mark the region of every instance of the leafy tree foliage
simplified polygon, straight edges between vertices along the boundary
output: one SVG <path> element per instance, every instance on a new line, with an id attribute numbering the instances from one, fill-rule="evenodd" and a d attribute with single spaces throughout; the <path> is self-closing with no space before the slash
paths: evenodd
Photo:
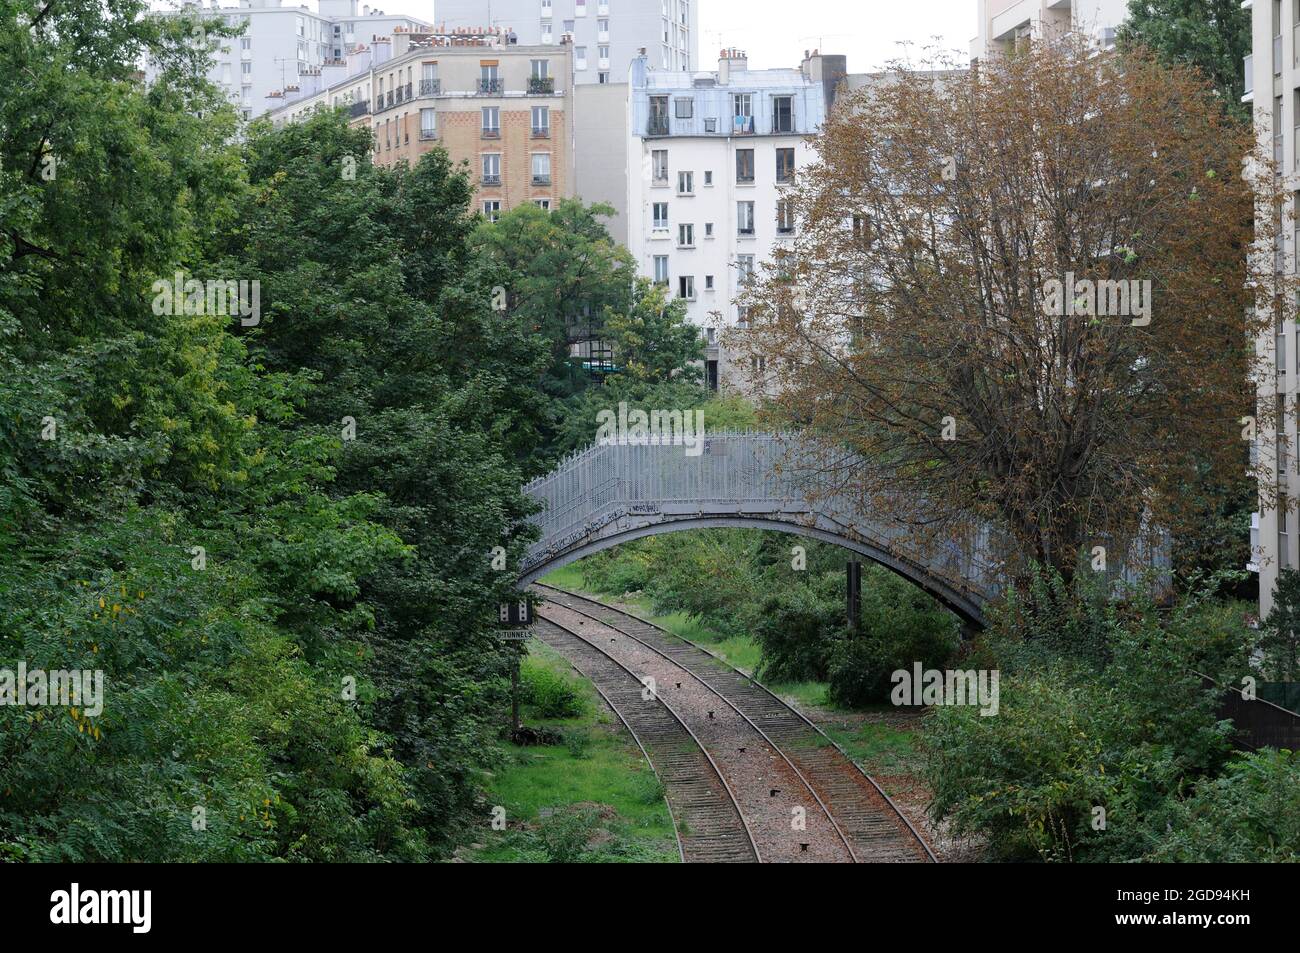
<path id="1" fill-rule="evenodd" d="M 1228 109 L 1246 118 L 1248 114 L 1241 106 L 1244 84 L 1243 60 L 1251 51 L 1251 11 L 1234 0 L 1130 0 L 1127 17 L 1119 29 L 1118 40 L 1125 47 L 1145 46 L 1169 61 L 1194 67 L 1202 71 L 1211 81 Z"/>

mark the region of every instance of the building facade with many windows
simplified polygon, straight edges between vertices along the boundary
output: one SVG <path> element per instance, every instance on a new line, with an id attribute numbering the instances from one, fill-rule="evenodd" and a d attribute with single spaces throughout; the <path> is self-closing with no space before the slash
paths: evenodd
<path id="1" fill-rule="evenodd" d="M 1296 324 L 1293 315 L 1282 314 L 1256 343 L 1257 354 L 1263 357 L 1266 371 L 1257 383 L 1259 404 L 1275 408 L 1276 427 L 1259 428 L 1253 453 L 1264 455 L 1264 467 L 1277 482 L 1277 495 L 1261 492 L 1260 510 L 1252 516 L 1252 568 L 1259 573 L 1261 617 L 1272 608 L 1272 595 L 1281 569 L 1300 567 L 1300 534 L 1296 533 L 1297 517 L 1294 501 L 1300 498 L 1300 476 L 1296 456 Z M 1251 103 L 1256 124 L 1279 165 L 1278 173 L 1295 180 L 1300 164 L 1295 125 L 1300 122 L 1300 0 L 1250 0 L 1242 5 L 1252 9 L 1252 54 L 1245 58 L 1245 101 Z M 1279 235 L 1279 245 L 1275 250 L 1275 268 L 1294 270 L 1300 243 L 1300 229 L 1289 235 Z M 1292 209 L 1283 209 L 1284 216 L 1300 211 L 1300 179 L 1292 188 Z M 1298 218 L 1283 228 L 1294 228 Z"/>
<path id="2" fill-rule="evenodd" d="M 270 112 L 275 124 L 296 121 L 317 108 L 347 108 L 354 124 L 372 129 L 376 165 L 415 164 L 422 154 L 440 145 L 455 162 L 468 162 L 479 209 L 490 218 L 526 201 L 548 209 L 561 198 L 573 195 L 572 85 L 569 80 L 570 46 L 513 46 L 502 31 L 470 32 L 402 32 L 377 40 L 366 68 L 312 96 L 303 96 Z"/>
<path id="3" fill-rule="evenodd" d="M 441 28 L 502 28 L 513 32 L 521 45 L 558 45 L 565 36 L 571 37 L 574 54 L 574 75 L 576 84 L 624 83 L 630 63 L 643 49 L 656 69 L 685 71 L 698 68 L 698 0 L 436 0 L 436 14 Z"/>
<path id="4" fill-rule="evenodd" d="M 247 120 L 263 113 L 270 93 L 291 87 L 316 93 L 333 69 L 340 74 L 348 53 L 377 36 L 386 36 L 398 29 L 415 29 L 428 26 L 421 20 L 405 15 L 388 15 L 367 5 L 358 10 L 357 0 L 319 0 L 319 14 L 301 6 L 281 5 L 281 0 L 241 0 L 235 5 L 222 5 L 216 0 L 207 5 L 186 2 L 179 10 L 158 12 L 156 16 L 191 17 L 202 21 L 216 20 L 232 27 L 245 26 L 242 36 L 221 38 L 209 76 Z M 152 74 L 146 63 L 146 77 Z"/>
<path id="5" fill-rule="evenodd" d="M 774 258 L 795 236 L 794 208 L 787 200 L 798 169 L 812 160 L 810 138 L 826 119 L 828 92 L 811 57 L 798 69 L 749 70 L 744 53 L 724 49 L 716 72 L 655 71 L 645 56 L 634 60 L 629 75 L 627 186 L 628 245 L 640 273 L 663 285 L 685 302 L 689 319 L 703 330 L 708 345 L 706 377 L 711 387 L 745 387 L 761 379 L 766 368 L 733 366 L 724 347 L 724 331 L 747 325 L 747 313 L 736 301 L 746 280 Z"/>

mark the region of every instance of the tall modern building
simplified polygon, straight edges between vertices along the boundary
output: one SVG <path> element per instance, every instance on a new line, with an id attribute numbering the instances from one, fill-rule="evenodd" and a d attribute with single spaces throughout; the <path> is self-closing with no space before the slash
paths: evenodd
<path id="1" fill-rule="evenodd" d="M 1117 28 L 1126 16 L 1128 0 L 977 0 L 977 35 L 972 42 L 971 59 L 980 59 L 1000 51 L 1011 49 L 1018 43 L 1031 38 L 1040 38 L 1072 31 L 1091 35 L 1099 46 L 1106 47 L 1113 45 Z"/>
<path id="2" fill-rule="evenodd" d="M 1268 370 L 1258 382 L 1258 403 L 1276 408 L 1277 427 L 1271 432 L 1259 431 L 1254 452 L 1263 455 L 1266 467 L 1277 477 L 1277 499 L 1264 502 L 1273 495 L 1261 493 L 1261 509 L 1252 517 L 1252 547 L 1256 556 L 1250 567 L 1259 573 L 1261 618 L 1271 609 L 1273 592 L 1280 570 L 1300 566 L 1300 533 L 1296 533 L 1297 514 L 1292 503 L 1300 497 L 1300 473 L 1296 465 L 1296 324 L 1284 315 L 1256 342 L 1257 354 L 1263 357 Z M 1300 120 L 1300 3 L 1295 0 L 1246 0 L 1243 6 L 1252 10 L 1252 53 L 1244 62 L 1245 101 L 1252 104 L 1255 121 L 1279 165 L 1279 174 L 1293 177 L 1300 164 L 1295 126 Z M 1300 231 L 1281 237 L 1273 259 L 1278 270 L 1295 269 Z M 1293 211 L 1300 212 L 1300 193 L 1293 193 Z"/>
<path id="3" fill-rule="evenodd" d="M 810 162 L 814 154 L 808 138 L 820 129 L 844 71 L 844 57 L 809 56 L 798 69 L 749 70 L 744 52 L 723 50 L 716 73 L 653 70 L 648 55 L 634 59 L 629 75 L 627 182 L 628 245 L 639 271 L 685 301 L 690 320 L 702 328 L 708 345 L 706 377 L 712 388 L 762 386 L 765 366 L 737 366 L 729 359 L 722 331 L 747 324 L 746 311 L 735 303 L 745 281 L 792 243 L 796 228 L 794 209 L 785 199 L 798 169 Z"/>
<path id="4" fill-rule="evenodd" d="M 315 94 L 291 89 L 285 103 L 269 113 L 273 124 L 297 121 L 319 108 L 346 108 L 353 125 L 372 130 L 374 162 L 379 165 L 415 164 L 423 153 L 443 147 L 454 162 L 468 163 L 479 209 L 490 219 L 525 201 L 546 209 L 573 193 L 573 98 L 570 46 L 524 46 L 511 43 L 503 29 L 479 32 L 397 31 L 390 37 L 379 37 L 350 53 L 351 70 Z"/>
<path id="5" fill-rule="evenodd" d="M 281 0 L 242 0 L 226 7 L 216 0 L 205 6 L 197 2 L 184 2 L 178 10 L 156 11 L 155 16 L 194 17 L 246 28 L 241 36 L 222 40 L 209 75 L 247 120 L 263 113 L 268 94 L 291 87 L 315 90 L 321 83 L 322 70 L 341 66 L 349 53 L 361 44 L 369 44 L 375 36 L 386 36 L 398 29 L 412 30 L 428 26 L 424 21 L 405 15 L 389 15 L 366 4 L 358 10 L 358 0 L 319 0 L 319 13 L 302 6 L 281 5 Z M 151 76 L 151 67 L 146 63 L 146 76 Z"/>
<path id="6" fill-rule="evenodd" d="M 558 44 L 565 35 L 571 36 L 574 53 L 574 74 L 577 85 L 624 82 L 632 60 L 643 50 L 655 69 L 679 71 L 698 69 L 698 0 L 435 0 L 435 15 L 442 29 L 498 27 L 512 31 L 521 45 Z"/>

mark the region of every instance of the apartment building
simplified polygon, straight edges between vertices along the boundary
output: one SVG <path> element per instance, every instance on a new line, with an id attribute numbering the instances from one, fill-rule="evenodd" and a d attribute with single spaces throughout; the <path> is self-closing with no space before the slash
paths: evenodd
<path id="1" fill-rule="evenodd" d="M 835 70 L 828 71 L 821 55 L 808 56 L 799 69 L 750 70 L 744 52 L 724 49 L 715 72 L 657 71 L 645 56 L 634 59 L 629 75 L 627 184 L 628 246 L 642 275 L 668 287 L 673 295 L 685 301 L 690 320 L 702 328 L 708 345 L 706 378 L 711 388 L 743 387 L 766 372 L 759 358 L 749 367 L 731 362 L 723 344 L 723 331 L 747 325 L 747 313 L 735 302 L 745 281 L 792 242 L 796 227 L 792 206 L 784 200 L 798 169 L 813 159 L 809 139 L 824 123 L 833 86 L 823 81 L 826 74 L 843 72 L 843 57 L 835 57 Z"/>
<path id="2" fill-rule="evenodd" d="M 281 0 L 239 0 L 238 5 L 223 5 L 214 0 L 206 7 L 197 2 L 186 2 L 177 10 L 156 12 L 156 16 L 191 17 L 219 21 L 232 27 L 245 26 L 242 36 L 222 39 L 208 78 L 222 89 L 246 120 L 264 111 L 268 94 L 291 86 L 315 92 L 320 88 L 321 78 L 331 66 L 338 66 L 353 49 L 377 36 L 387 36 L 397 29 L 414 29 L 428 26 L 421 20 L 405 15 L 390 15 L 366 5 L 358 12 L 358 0 L 319 0 L 319 13 L 302 6 L 281 5 Z M 146 63 L 146 77 L 151 79 L 155 71 Z"/>
<path id="3" fill-rule="evenodd" d="M 437 0 L 436 13 L 439 23 L 447 28 L 499 27 L 513 32 L 521 45 L 557 45 L 565 35 L 572 37 L 575 82 L 579 85 L 624 82 L 632 60 L 645 50 L 654 69 L 687 71 L 698 68 L 698 0 Z"/>
<path id="4" fill-rule="evenodd" d="M 310 96 L 290 89 L 285 96 L 293 98 L 270 112 L 272 123 L 294 122 L 318 108 L 346 107 L 354 124 L 372 129 L 376 165 L 415 164 L 422 154 L 440 145 L 455 162 L 468 162 L 479 208 L 491 219 L 525 201 L 548 209 L 561 198 L 574 195 L 573 158 L 571 46 L 515 46 L 505 30 L 395 32 L 353 52 L 350 61 L 354 67 L 347 77 Z"/>
<path id="5" fill-rule="evenodd" d="M 1114 45 L 1116 30 L 1126 16 L 1128 0 L 977 0 L 977 36 L 972 40 L 971 57 L 975 60 L 1014 48 L 1017 43 L 1027 39 L 1048 37 L 1069 32 L 1079 32 L 1091 36 L 1098 45 L 1104 48 Z"/>
<path id="6" fill-rule="evenodd" d="M 1300 566 L 1300 534 L 1296 533 L 1297 513 L 1293 503 L 1300 493 L 1300 472 L 1296 464 L 1296 325 L 1291 316 L 1284 315 L 1256 342 L 1257 354 L 1264 358 L 1267 371 L 1258 382 L 1259 405 L 1276 407 L 1277 427 L 1271 432 L 1260 431 L 1251 453 L 1264 455 L 1264 463 L 1278 481 L 1276 505 L 1266 505 L 1262 493 L 1260 510 L 1252 516 L 1252 549 L 1255 557 L 1248 568 L 1259 573 L 1261 618 L 1272 609 L 1272 596 L 1280 570 Z M 1300 165 L 1295 126 L 1300 122 L 1300 0 L 1248 0 L 1242 5 L 1252 10 L 1252 52 L 1244 62 L 1245 102 L 1251 103 L 1257 125 L 1279 164 L 1279 173 L 1293 178 Z M 1300 242 L 1300 228 L 1291 236 L 1280 236 L 1274 259 L 1278 270 L 1294 269 Z M 1300 193 L 1293 192 L 1294 211 L 1300 212 Z"/>

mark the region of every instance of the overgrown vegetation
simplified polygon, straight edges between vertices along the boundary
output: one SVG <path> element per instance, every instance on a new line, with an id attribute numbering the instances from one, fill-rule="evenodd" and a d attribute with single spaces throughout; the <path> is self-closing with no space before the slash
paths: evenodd
<path id="1" fill-rule="evenodd" d="M 1135 592 L 1124 602 L 1108 599 L 1104 585 L 1081 572 L 1069 587 L 1055 573 L 1040 574 L 1029 592 L 1012 592 L 969 665 L 1000 670 L 1000 708 L 996 717 L 982 717 L 975 707 L 935 707 L 926 721 L 927 779 L 934 792 L 933 813 L 960 833 L 986 835 L 999 855 L 1050 860 L 1107 861 L 1166 858 L 1210 859 L 1294 830 L 1294 823 L 1261 814 L 1238 835 L 1225 828 L 1202 852 L 1189 824 L 1203 822 L 1208 803 L 1233 802 L 1239 810 L 1268 808 L 1277 786 L 1296 783 L 1295 760 L 1264 755 L 1234 759 L 1230 744 L 1231 724 L 1216 717 L 1221 689 L 1203 685 L 1199 672 L 1225 684 L 1237 684 L 1249 670 L 1255 634 L 1245 624 L 1241 610 L 1209 599 L 1217 580 L 1180 599 L 1173 608 L 1162 612 Z M 1300 840 L 1270 843 L 1268 854 L 1300 857 Z"/>

